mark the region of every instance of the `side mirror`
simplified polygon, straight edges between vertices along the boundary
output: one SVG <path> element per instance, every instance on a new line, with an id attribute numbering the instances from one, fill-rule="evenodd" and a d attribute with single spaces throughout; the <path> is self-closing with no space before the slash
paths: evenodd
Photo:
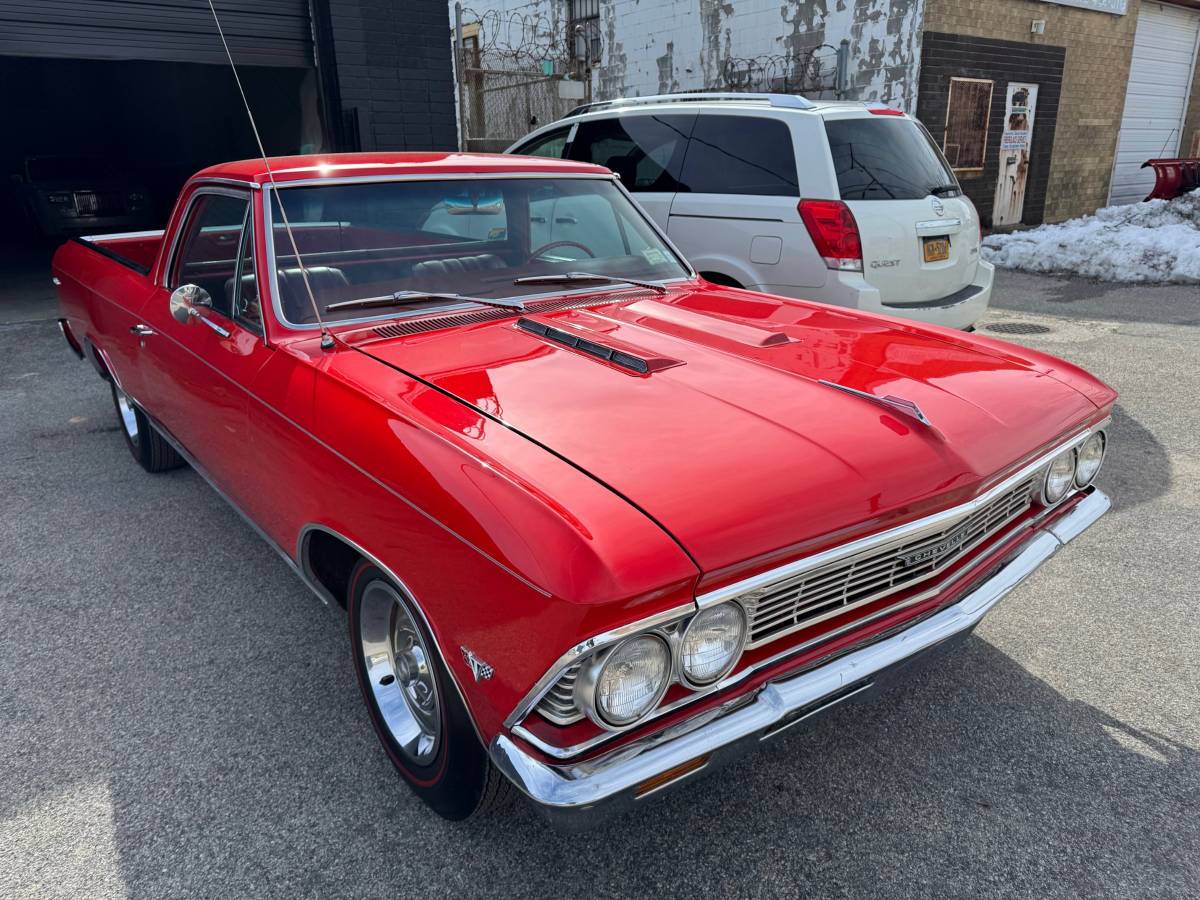
<path id="1" fill-rule="evenodd" d="M 199 307 L 212 308 L 212 298 L 203 288 L 193 284 L 185 284 L 175 289 L 170 296 L 169 305 L 171 315 L 181 324 L 185 324 L 192 318 L 200 316 Z"/>

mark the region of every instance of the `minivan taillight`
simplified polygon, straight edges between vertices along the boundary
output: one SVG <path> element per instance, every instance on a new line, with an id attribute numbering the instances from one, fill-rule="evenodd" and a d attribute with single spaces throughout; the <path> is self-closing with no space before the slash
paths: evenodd
<path id="1" fill-rule="evenodd" d="M 861 239 L 857 224 L 851 211 L 843 201 L 806 199 L 799 202 L 798 211 L 807 228 L 815 246 L 828 268 L 840 270 L 863 271 Z"/>

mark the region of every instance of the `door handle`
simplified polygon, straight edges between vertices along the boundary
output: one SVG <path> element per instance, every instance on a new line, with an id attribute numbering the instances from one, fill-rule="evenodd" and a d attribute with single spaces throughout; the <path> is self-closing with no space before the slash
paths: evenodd
<path id="1" fill-rule="evenodd" d="M 152 328 L 146 325 L 138 323 L 130 328 L 130 332 L 141 337 L 149 336 L 155 334 Z"/>

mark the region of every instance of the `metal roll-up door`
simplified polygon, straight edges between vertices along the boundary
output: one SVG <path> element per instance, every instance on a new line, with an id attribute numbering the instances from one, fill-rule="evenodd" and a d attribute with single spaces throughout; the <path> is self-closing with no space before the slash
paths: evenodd
<path id="1" fill-rule="evenodd" d="M 206 0 L 156 0 L 149 2 L 130 0 L 0 0 L 0 55 L 115 60 L 141 60 L 225 64 L 225 59 Z M 238 64 L 258 66 L 313 66 L 313 57 L 308 0 L 217 0 L 216 6 L 227 38 Z"/>
<path id="2" fill-rule="evenodd" d="M 1140 168 L 1148 159 L 1176 157 L 1180 150 L 1190 86 L 1194 77 L 1200 33 L 1200 11 L 1152 2 L 1143 2 L 1139 12 L 1124 111 L 1110 192 L 1110 204 L 1131 203 L 1143 200 L 1154 186 L 1155 178 L 1152 170 Z"/>

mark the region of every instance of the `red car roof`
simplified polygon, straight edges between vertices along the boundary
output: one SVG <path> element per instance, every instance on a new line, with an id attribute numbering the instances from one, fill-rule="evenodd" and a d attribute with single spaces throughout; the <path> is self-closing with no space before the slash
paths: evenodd
<path id="1" fill-rule="evenodd" d="M 270 158 L 270 168 L 277 182 L 329 177 L 335 178 L 389 175 L 432 174 L 460 175 L 465 174 L 610 174 L 607 169 L 591 164 L 565 160 L 495 154 L 409 152 L 405 153 L 364 153 L 320 154 Z M 196 178 L 220 178 L 261 184 L 268 181 L 267 171 L 262 158 L 217 164 L 198 172 Z"/>

